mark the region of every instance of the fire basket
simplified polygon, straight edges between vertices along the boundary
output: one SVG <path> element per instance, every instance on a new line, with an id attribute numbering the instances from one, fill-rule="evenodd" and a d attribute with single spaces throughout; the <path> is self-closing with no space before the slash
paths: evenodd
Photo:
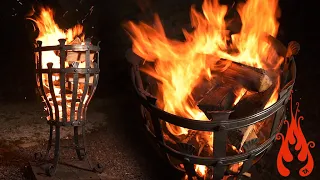
<path id="1" fill-rule="evenodd" d="M 67 148 L 74 148 L 79 159 L 80 160 L 86 160 L 90 166 L 91 170 L 98 171 L 102 170 L 100 164 L 98 167 L 94 167 L 87 156 L 85 137 L 86 114 L 89 103 L 97 87 L 99 75 L 99 45 L 92 45 L 91 40 L 87 39 L 81 43 L 66 45 L 66 39 L 59 39 L 59 45 L 55 46 L 42 46 L 42 41 L 37 41 L 37 46 L 35 50 L 36 72 L 36 78 L 38 89 L 46 105 L 46 111 L 48 112 L 47 121 L 50 126 L 50 133 L 46 153 L 44 157 L 46 174 L 50 176 L 54 175 L 58 166 L 60 151 L 60 135 L 62 126 L 66 126 L 73 127 L 74 131 L 74 146 Z M 52 145 L 54 148 L 54 156 L 51 160 L 49 156 Z M 55 140 L 53 145 L 53 133 L 55 133 Z M 79 131 L 81 127 L 82 132 L 80 137 Z M 82 143 L 79 142 L 82 138 Z"/>
<path id="2" fill-rule="evenodd" d="M 132 41 L 132 50 L 127 51 L 126 58 L 131 64 L 131 73 L 133 86 L 141 104 L 141 112 L 147 132 L 155 141 L 159 151 L 174 167 L 186 173 L 185 179 L 231 179 L 248 177 L 252 176 L 248 171 L 271 147 L 286 115 L 286 105 L 289 99 L 295 80 L 296 67 L 293 56 L 298 53 L 300 46 L 297 42 L 291 41 L 286 48 L 277 38 L 279 9 L 277 0 L 263 1 L 248 0 L 242 3 L 235 3 L 231 6 L 219 4 L 219 0 L 204 0 L 202 6 L 202 12 L 192 6 L 190 13 L 190 23 L 183 27 L 178 27 L 178 31 L 175 26 L 164 28 L 159 16 L 155 15 L 154 21 L 150 24 L 143 22 L 129 21 L 125 27 Z M 171 32 L 170 28 L 175 29 L 173 32 L 182 32 L 180 36 L 173 34 L 169 37 L 167 32 Z"/>
<path id="3" fill-rule="evenodd" d="M 131 64 L 131 75 L 134 88 L 141 104 L 141 111 L 148 134 L 150 134 L 155 143 L 159 145 L 161 152 L 174 167 L 186 173 L 190 180 L 196 177 L 200 179 L 221 179 L 226 176 L 235 177 L 239 178 L 248 174 L 247 172 L 253 164 L 257 162 L 271 147 L 276 138 L 276 134 L 280 131 L 282 122 L 286 117 L 286 106 L 294 84 L 296 69 L 295 63 L 292 57 L 284 63 L 282 76 L 287 78 L 282 78 L 285 83 L 281 88 L 277 102 L 268 108 L 257 112 L 251 115 L 236 119 L 231 118 L 234 111 L 221 111 L 202 109 L 211 121 L 203 121 L 184 118 L 161 110 L 156 104 L 157 98 L 150 93 L 150 82 L 140 72 L 140 67 L 146 62 L 130 49 L 126 55 L 127 59 Z M 205 149 L 198 143 L 190 143 L 190 139 L 193 135 L 203 131 L 210 132 L 214 135 L 213 140 L 213 150 L 211 155 L 203 156 L 199 155 L 196 149 Z M 185 128 L 194 132 L 189 134 L 183 140 L 172 137 L 167 137 L 171 135 L 166 128 L 166 123 Z M 254 136 L 249 134 L 247 139 L 240 150 L 238 148 L 245 130 L 253 126 L 260 128 L 259 132 L 254 134 Z M 206 177 L 200 176 L 195 172 L 204 167 L 208 168 Z M 288 49 L 291 50 L 299 47 L 298 43 L 291 43 Z"/>
<path id="4" fill-rule="evenodd" d="M 251 115 L 237 119 L 231 119 L 233 111 L 216 111 L 204 110 L 207 116 L 211 117 L 211 121 L 203 121 L 184 118 L 166 112 L 160 109 L 156 105 L 157 100 L 148 90 L 148 86 L 142 77 L 140 71 L 140 67 L 145 61 L 130 50 L 126 54 L 128 61 L 132 64 L 131 71 L 132 81 L 137 95 L 142 106 L 142 114 L 147 131 L 159 146 L 164 156 L 174 167 L 185 172 L 190 179 L 194 177 L 206 179 L 221 179 L 225 176 L 231 176 L 240 178 L 241 176 L 246 175 L 251 166 L 259 160 L 271 147 L 276 138 L 276 134 L 280 131 L 282 122 L 286 117 L 286 107 L 295 79 L 295 63 L 292 57 L 290 61 L 283 65 L 288 68 L 289 78 L 285 80 L 285 84 L 280 91 L 278 101 L 268 108 L 257 112 Z M 188 134 L 188 137 L 181 141 L 173 137 L 169 138 L 165 123 L 169 123 L 179 127 L 187 128 L 195 133 L 205 131 L 214 133 L 213 143 L 213 153 L 209 156 L 204 157 L 196 153 L 197 145 L 184 141 L 193 135 Z M 239 151 L 235 149 L 240 145 L 243 134 L 243 130 L 253 126 L 260 127 L 259 135 L 258 133 L 253 136 L 249 134 L 247 140 Z M 198 165 L 203 165 L 207 167 L 209 172 L 205 178 L 200 176 L 196 173 L 197 169 L 203 167 Z"/>

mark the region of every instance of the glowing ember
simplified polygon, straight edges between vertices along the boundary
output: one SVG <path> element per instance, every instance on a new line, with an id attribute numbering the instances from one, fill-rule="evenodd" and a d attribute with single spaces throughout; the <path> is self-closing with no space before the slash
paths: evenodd
<path id="1" fill-rule="evenodd" d="M 58 25 L 55 23 L 53 10 L 49 8 L 40 8 L 40 14 L 35 18 L 27 18 L 33 21 L 39 30 L 39 34 L 36 40 L 42 41 L 42 46 L 52 46 L 59 45 L 58 39 L 66 39 L 66 44 L 83 44 L 84 36 L 82 32 L 83 28 L 81 25 L 77 25 L 70 29 L 64 30 L 60 29 Z M 42 76 L 42 81 L 45 88 L 45 92 L 53 111 L 53 115 L 54 119 L 62 118 L 62 112 L 60 88 L 60 75 L 57 73 L 53 73 L 52 78 L 54 83 L 53 88 L 56 97 L 55 97 L 58 102 L 59 117 L 55 117 L 55 110 L 51 95 L 49 85 L 48 74 L 43 73 Z M 46 70 L 51 63 L 53 68 L 60 69 L 60 58 L 57 52 L 51 51 L 42 51 L 42 68 Z M 67 94 L 66 97 L 67 114 L 68 114 L 67 120 L 70 120 L 70 111 L 71 106 L 72 94 Z M 83 86 L 79 82 L 77 92 L 79 99 L 82 95 L 83 91 Z M 80 60 L 78 68 L 85 67 L 85 62 L 81 61 Z M 69 67 L 69 62 L 65 62 L 65 67 Z M 76 109 L 75 113 L 77 112 L 78 106 L 78 101 L 76 104 Z M 71 59 L 68 52 L 67 60 Z M 85 101 L 88 100 L 86 96 Z M 75 118 L 77 118 L 76 114 Z"/>
<path id="2" fill-rule="evenodd" d="M 205 121 L 209 120 L 206 116 L 197 106 L 191 94 L 192 91 L 199 82 L 199 79 L 204 78 L 208 79 L 215 78 L 210 72 L 217 70 L 221 67 L 209 67 L 207 56 L 210 55 L 210 64 L 214 64 L 221 59 L 226 59 L 257 68 L 268 70 L 276 70 L 284 59 L 278 56 L 275 50 L 267 40 L 268 35 L 277 36 L 278 26 L 277 18 L 279 14 L 277 0 L 261 1 L 247 0 L 245 4 L 240 4 L 237 9 L 240 15 L 242 23 L 242 28 L 240 33 L 231 35 L 226 28 L 226 24 L 224 18 L 227 12 L 227 6 L 220 5 L 217 0 L 205 0 L 202 7 L 203 13 L 197 12 L 193 6 L 191 9 L 191 21 L 194 31 L 192 32 L 183 31 L 186 40 L 184 42 L 168 39 L 165 34 L 163 27 L 158 16 L 155 15 L 154 24 L 151 26 L 141 22 L 137 24 L 129 21 L 126 26 L 133 42 L 133 51 L 138 55 L 148 61 L 155 62 L 155 68 L 140 69 L 162 82 L 158 84 L 157 106 L 167 112 L 187 118 Z M 178 138 L 184 135 L 189 134 L 192 130 L 187 129 L 167 123 L 167 129 Z M 279 81 L 277 81 L 273 93 L 265 107 L 266 108 L 276 102 L 278 97 Z M 213 150 L 213 133 L 203 132 L 200 139 L 205 139 L 207 145 Z M 196 165 L 195 169 L 199 176 L 204 176 L 208 170 L 206 166 Z M 246 91 L 246 89 L 240 89 L 240 91 L 235 93 L 237 97 L 233 104 L 237 104 Z M 230 53 L 230 49 L 237 49 L 238 51 Z M 237 168 L 242 167 L 240 162 Z"/>

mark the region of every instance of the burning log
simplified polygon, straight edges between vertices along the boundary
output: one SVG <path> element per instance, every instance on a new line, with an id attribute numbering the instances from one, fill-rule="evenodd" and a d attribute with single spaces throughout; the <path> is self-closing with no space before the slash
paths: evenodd
<path id="1" fill-rule="evenodd" d="M 85 54 L 86 56 L 85 52 L 77 52 L 73 51 L 71 52 L 67 52 L 66 60 L 70 65 L 70 61 L 71 63 L 74 62 L 81 62 L 81 63 L 85 62 Z M 94 53 L 90 53 L 90 60 L 93 61 L 95 53 L 94 55 Z M 93 69 L 93 63 L 90 64 Z"/>
<path id="2" fill-rule="evenodd" d="M 275 50 L 279 56 L 286 57 L 287 49 L 279 40 L 274 37 L 270 35 L 267 35 L 266 41 L 271 44 L 271 45 Z"/>
<path id="3" fill-rule="evenodd" d="M 81 63 L 85 62 L 85 59 L 86 53 L 82 51 L 77 51 L 79 52 L 73 51 L 67 51 L 66 56 L 66 62 L 70 65 L 75 62 Z M 73 40 L 73 41 L 68 44 L 70 45 L 81 45 L 83 42 L 78 37 Z M 92 64 L 95 54 L 96 53 L 90 53 L 90 55 L 91 65 L 90 63 L 91 68 L 94 68 L 93 63 Z M 60 51 L 55 51 L 55 53 L 58 57 L 59 55 Z"/>
<path id="4" fill-rule="evenodd" d="M 248 126 L 250 127 L 234 130 L 228 131 L 228 143 L 231 144 L 237 148 L 235 149 L 241 149 L 242 146 L 243 148 L 246 152 L 249 151 L 256 146 L 258 142 L 258 138 L 255 132 L 254 130 L 253 132 L 253 126 Z"/>
<path id="5" fill-rule="evenodd" d="M 213 89 L 207 93 L 205 97 L 198 102 L 198 105 L 201 110 L 205 112 L 208 111 L 217 111 L 230 110 L 232 107 L 237 97 L 236 92 L 243 88 L 241 87 L 243 86 L 236 84 L 233 85 L 229 84 L 227 85 L 223 85 Z"/>
<path id="6" fill-rule="evenodd" d="M 267 90 L 263 92 L 257 93 L 253 93 L 247 92 L 242 98 L 239 102 L 234 108 L 234 112 L 230 114 L 230 118 L 233 119 L 242 118 L 253 114 L 261 110 L 263 110 L 266 105 L 269 101 L 271 97 L 275 90 L 277 83 L 273 83 L 273 85 Z M 250 125 L 249 127 L 243 128 L 237 131 L 241 131 L 239 136 L 239 132 L 235 132 L 231 131 L 230 133 L 230 137 L 231 143 L 235 145 L 238 149 L 242 147 L 247 151 L 254 147 L 258 142 L 258 138 L 256 134 L 253 129 L 254 129 L 255 125 Z M 274 73 L 269 73 L 271 78 L 275 79 L 277 73 L 276 72 Z M 235 138 L 239 138 L 237 137 L 242 136 L 240 144 L 239 145 L 239 140 L 235 140 Z M 233 139 L 233 134 L 238 134 Z M 259 122 L 262 123 L 264 122 Z"/>
<path id="7" fill-rule="evenodd" d="M 193 99 L 195 102 L 195 104 L 197 104 L 203 100 L 205 96 L 206 96 L 213 90 L 222 83 L 221 80 L 222 79 L 218 77 L 214 77 L 209 80 L 205 78 L 203 78 L 197 82 L 200 82 L 194 88 L 192 91 L 191 96 L 192 94 Z"/>
<path id="8" fill-rule="evenodd" d="M 238 63 L 226 60 L 221 60 L 216 63 L 210 63 L 209 67 L 212 71 L 212 73 L 222 77 L 222 81 L 225 83 L 230 84 L 234 84 L 234 82 L 236 82 L 240 84 L 249 91 L 262 92 L 268 89 L 272 84 L 272 82 L 270 78 L 267 74 L 265 70 L 256 68 Z M 218 66 L 225 66 L 222 71 L 216 70 L 217 65 Z"/>
<path id="9" fill-rule="evenodd" d="M 274 84 L 266 90 L 266 91 L 258 93 L 257 92 L 253 93 L 251 92 L 247 92 L 236 105 L 233 110 L 235 111 L 230 115 L 230 117 L 231 119 L 242 118 L 253 114 L 261 110 L 265 107 L 273 93 L 275 89 L 277 84 L 276 83 L 272 83 Z"/>

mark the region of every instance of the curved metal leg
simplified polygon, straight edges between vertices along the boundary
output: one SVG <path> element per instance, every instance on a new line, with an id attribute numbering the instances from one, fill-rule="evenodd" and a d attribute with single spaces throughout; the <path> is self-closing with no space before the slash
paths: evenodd
<path id="1" fill-rule="evenodd" d="M 45 170 L 47 175 L 49 176 L 53 176 L 55 174 L 58 164 L 60 152 L 60 126 L 55 126 L 55 144 L 54 155 L 53 164 L 48 165 Z"/>
<path id="2" fill-rule="evenodd" d="M 50 125 L 49 136 L 46 152 L 44 158 L 45 161 L 48 161 L 49 160 L 49 156 L 52 145 L 53 129 L 53 125 Z M 42 153 L 35 153 L 34 156 L 35 156 L 35 160 L 38 161 L 43 159 L 43 157 Z"/>
<path id="3" fill-rule="evenodd" d="M 85 156 L 86 159 L 91 169 L 96 172 L 102 173 L 104 169 L 104 166 L 101 164 L 99 163 L 95 165 L 97 166 L 93 166 L 91 161 L 89 157 L 87 156 Z M 87 154 L 87 152 L 85 148 L 86 146 L 87 148 L 86 143 L 86 139 L 85 134 L 86 134 L 85 130 L 85 126 L 82 126 L 82 133 L 83 143 L 84 149 L 84 153 Z"/>
<path id="4" fill-rule="evenodd" d="M 79 160 L 83 160 L 85 157 L 86 156 L 85 149 L 80 147 L 79 140 L 78 126 L 75 126 L 74 129 L 74 139 L 75 147 L 76 147 L 75 149 Z"/>
<path id="5" fill-rule="evenodd" d="M 49 159 L 49 155 L 52 145 L 53 130 L 53 125 L 50 125 L 50 130 L 49 134 L 50 132 L 49 136 L 47 148 L 45 156 L 45 160 L 48 160 Z"/>

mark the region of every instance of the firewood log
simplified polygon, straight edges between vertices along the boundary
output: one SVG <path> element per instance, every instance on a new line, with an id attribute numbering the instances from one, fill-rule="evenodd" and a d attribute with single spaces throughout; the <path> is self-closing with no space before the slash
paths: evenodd
<path id="1" fill-rule="evenodd" d="M 275 50 L 279 56 L 286 57 L 287 49 L 279 40 L 272 36 L 268 34 L 267 36 L 266 34 L 266 41 L 271 44 L 271 45 Z"/>
<path id="2" fill-rule="evenodd" d="M 214 88 L 206 94 L 206 95 L 203 99 L 199 101 L 198 105 L 202 111 L 218 111 L 231 110 L 232 107 L 234 102 L 237 97 L 235 93 L 235 92 L 241 90 L 242 86 L 238 84 L 227 84 Z"/>
<path id="3" fill-rule="evenodd" d="M 202 79 L 198 80 L 198 84 L 193 89 L 191 94 L 195 103 L 196 104 L 197 104 L 204 99 L 205 95 L 206 96 L 213 90 L 222 83 L 221 78 L 219 77 L 214 77 L 209 80 L 201 77 L 201 78 Z"/>
<path id="4" fill-rule="evenodd" d="M 81 63 L 85 62 L 86 58 L 86 53 L 83 51 L 77 51 L 79 52 L 73 51 L 67 51 L 66 54 L 66 63 L 67 61 L 70 65 L 73 62 L 77 62 Z M 75 38 L 74 40 L 67 44 L 68 45 L 79 45 L 83 42 L 79 39 L 81 38 Z M 93 64 L 92 62 L 94 58 L 95 54 L 96 53 L 90 53 L 90 59 L 91 63 L 90 65 L 93 69 Z M 60 55 L 60 51 L 55 51 L 55 53 L 58 57 Z"/>
<path id="5" fill-rule="evenodd" d="M 235 81 L 242 85 L 245 88 L 250 91 L 261 92 L 265 91 L 266 90 L 272 85 L 272 81 L 264 70 L 245 65 L 239 63 L 233 62 L 226 60 L 221 60 L 214 63 L 207 61 L 208 62 L 213 74 L 217 75 L 222 77 L 222 82 L 234 84 L 231 82 Z M 225 66 L 227 67 L 222 70 L 216 69 L 216 66 Z"/>
<path id="6" fill-rule="evenodd" d="M 262 92 L 247 92 L 241 99 L 233 109 L 234 111 L 230 116 L 231 119 L 242 118 L 253 114 L 259 111 L 264 109 L 264 108 L 268 102 L 278 84 L 278 79 L 280 72 L 276 71 L 268 71 L 266 73 L 273 83 L 272 84 L 266 91 Z"/>
<path id="7" fill-rule="evenodd" d="M 277 85 L 276 81 L 278 72 L 270 72 L 269 75 L 274 81 L 276 83 L 273 83 L 271 87 L 267 90 L 263 92 L 257 93 L 249 93 L 245 94 L 239 102 L 234 108 L 234 112 L 230 114 L 230 118 L 233 119 L 242 118 L 253 114 L 261 110 L 263 110 L 271 97 Z M 239 145 L 239 140 L 238 140 L 230 143 L 235 143 L 237 148 L 241 148 L 242 147 L 246 150 L 248 151 L 258 143 L 258 139 L 257 135 L 254 130 L 255 126 L 256 125 L 251 125 L 251 126 L 243 128 L 239 130 L 231 130 L 230 134 L 240 133 L 238 132 L 233 132 L 236 131 L 240 131 L 242 135 L 241 134 L 242 137 Z M 260 122 L 257 123 L 261 124 L 259 123 L 264 123 L 264 121 Z"/>
<path id="8" fill-rule="evenodd" d="M 66 61 L 70 63 L 71 62 L 85 62 L 86 58 L 85 60 L 86 53 L 82 51 L 81 52 L 69 51 L 68 53 L 67 51 Z M 94 58 L 95 53 L 90 53 L 90 61 L 92 62 Z"/>
<path id="9" fill-rule="evenodd" d="M 238 151 L 242 147 L 246 152 L 249 151 L 256 146 L 258 142 L 258 138 L 255 132 L 254 130 L 253 132 L 253 125 L 252 127 L 248 126 L 250 127 L 240 128 L 242 129 L 232 130 L 228 131 L 228 144 L 235 146 Z M 233 152 L 228 152 L 231 153 Z"/>

